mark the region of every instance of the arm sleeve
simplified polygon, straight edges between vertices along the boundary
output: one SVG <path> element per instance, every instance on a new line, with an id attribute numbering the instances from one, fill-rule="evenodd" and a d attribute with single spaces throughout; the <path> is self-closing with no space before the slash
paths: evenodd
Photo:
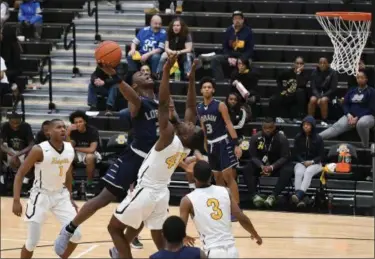
<path id="1" fill-rule="evenodd" d="M 28 144 L 30 144 L 33 140 L 34 142 L 34 137 L 31 127 L 27 122 L 26 124 L 27 136 Z"/>
<path id="2" fill-rule="evenodd" d="M 37 1 L 37 3 L 35 3 L 35 13 L 33 17 L 31 18 L 30 23 L 33 24 L 42 22 L 42 11 L 40 7 L 40 5 Z"/>
<path id="3" fill-rule="evenodd" d="M 350 104 L 349 100 L 350 100 L 351 91 L 349 90 L 350 91 L 346 93 L 344 97 L 344 101 L 342 106 L 343 108 L 344 115 L 348 115 L 350 112 Z"/>
<path id="4" fill-rule="evenodd" d="M 19 8 L 18 17 L 18 21 L 21 22 L 25 21 L 26 19 L 23 13 L 23 5 L 21 4 Z"/>
<path id="5" fill-rule="evenodd" d="M 310 86 L 312 90 L 313 95 L 317 97 L 320 97 L 320 93 L 318 91 L 317 87 L 315 83 L 316 71 L 313 71 L 311 77 L 311 82 Z"/>
<path id="6" fill-rule="evenodd" d="M 370 110 L 372 115 L 375 116 L 375 91 L 372 90 L 371 92 L 370 99 Z"/>
<path id="7" fill-rule="evenodd" d="M 324 144 L 324 143 L 323 139 L 319 136 L 318 137 L 317 145 L 318 153 L 318 154 L 313 160 L 315 164 L 321 163 L 325 155 Z"/>
<path id="8" fill-rule="evenodd" d="M 324 94 L 324 96 L 330 96 L 335 93 L 338 85 L 338 76 L 336 71 L 332 71 L 330 85 L 329 90 L 327 90 Z"/>
<path id="9" fill-rule="evenodd" d="M 246 109 L 241 108 L 241 119 L 238 123 L 237 125 L 233 125 L 233 126 L 235 130 L 240 129 L 242 129 L 244 125 L 246 120 L 247 114 L 245 110 Z"/>
<path id="10" fill-rule="evenodd" d="M 299 135 L 297 135 L 294 140 L 293 152 L 294 160 L 297 162 L 304 162 L 304 160 L 300 154 L 301 154 L 301 153 L 298 148 L 298 144 L 297 146 Z"/>
<path id="11" fill-rule="evenodd" d="M 231 47 L 229 46 L 230 32 L 230 28 L 231 30 L 230 26 L 225 32 L 224 36 L 223 47 L 223 54 L 228 55 L 231 53 Z"/>
<path id="12" fill-rule="evenodd" d="M 160 40 L 157 47 L 162 50 L 166 49 L 165 48 L 165 43 L 167 35 L 166 33 L 162 33 L 160 39 Z"/>
<path id="13" fill-rule="evenodd" d="M 288 139 L 285 136 L 278 133 L 279 134 L 280 148 L 280 158 L 271 166 L 273 166 L 273 170 L 275 170 L 279 168 L 285 164 L 288 160 L 290 156 L 290 151 Z"/>
<path id="14" fill-rule="evenodd" d="M 143 29 L 142 29 L 137 33 L 136 37 L 132 40 L 132 44 L 133 43 L 138 46 L 141 42 L 142 38 L 142 33 Z"/>
<path id="15" fill-rule="evenodd" d="M 247 36 L 245 40 L 245 49 L 243 54 L 242 55 L 243 58 L 247 59 L 251 58 L 253 54 L 254 44 L 252 29 L 249 27 L 247 27 L 248 31 L 248 32 Z"/>
<path id="16" fill-rule="evenodd" d="M 250 142 L 250 153 L 251 161 L 259 168 L 263 165 L 262 161 L 257 157 L 257 136 L 255 135 L 256 136 L 252 136 Z"/>

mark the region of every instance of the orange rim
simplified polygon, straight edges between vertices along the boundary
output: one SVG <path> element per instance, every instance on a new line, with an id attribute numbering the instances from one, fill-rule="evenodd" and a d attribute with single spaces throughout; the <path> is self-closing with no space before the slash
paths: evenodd
<path id="1" fill-rule="evenodd" d="M 317 12 L 316 15 L 318 16 L 332 18 L 340 17 L 342 19 L 348 21 L 371 21 L 372 16 L 371 13 L 357 12 Z"/>

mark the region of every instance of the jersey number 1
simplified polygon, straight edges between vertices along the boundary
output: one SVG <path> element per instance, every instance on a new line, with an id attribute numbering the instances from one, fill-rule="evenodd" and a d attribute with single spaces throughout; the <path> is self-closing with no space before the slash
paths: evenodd
<path id="1" fill-rule="evenodd" d="M 218 200 L 214 198 L 211 198 L 207 200 L 207 207 L 212 207 L 213 213 L 210 214 L 211 218 L 215 220 L 220 220 L 222 218 L 223 214 L 223 213 L 219 206 L 220 206 L 220 204 Z"/>
<path id="2" fill-rule="evenodd" d="M 62 177 L 63 175 L 63 166 L 61 166 L 63 165 L 59 166 L 59 176 Z"/>

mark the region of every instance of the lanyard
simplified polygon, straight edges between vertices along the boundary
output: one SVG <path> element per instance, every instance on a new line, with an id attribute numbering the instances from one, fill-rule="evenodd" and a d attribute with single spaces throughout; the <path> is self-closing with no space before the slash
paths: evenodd
<path id="1" fill-rule="evenodd" d="M 267 153 L 268 154 L 272 147 L 273 142 L 274 138 L 274 135 L 271 140 L 269 145 L 268 146 L 267 148 L 266 143 L 266 139 L 263 137 L 264 146 Z"/>

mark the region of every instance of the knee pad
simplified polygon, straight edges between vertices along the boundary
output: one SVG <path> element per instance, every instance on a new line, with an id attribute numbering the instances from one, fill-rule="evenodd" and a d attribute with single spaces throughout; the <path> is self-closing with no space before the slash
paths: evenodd
<path id="1" fill-rule="evenodd" d="M 78 243 L 81 239 L 82 236 L 79 228 L 75 230 L 74 234 L 70 240 L 72 243 Z"/>

